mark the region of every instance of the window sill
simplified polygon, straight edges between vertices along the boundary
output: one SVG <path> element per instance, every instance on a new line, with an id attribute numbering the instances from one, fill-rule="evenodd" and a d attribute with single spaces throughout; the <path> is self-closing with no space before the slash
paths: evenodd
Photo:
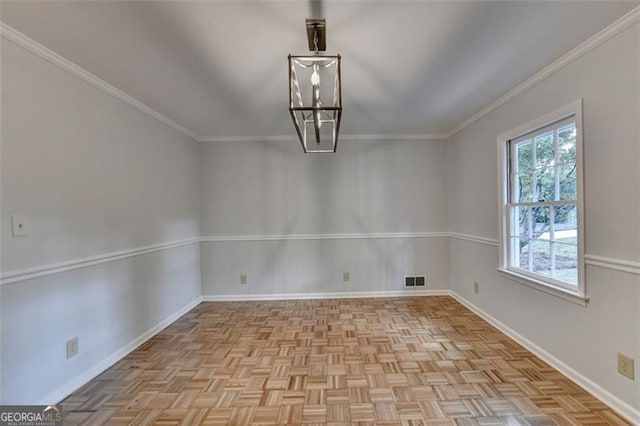
<path id="1" fill-rule="evenodd" d="M 567 290 L 552 286 L 540 280 L 537 280 L 527 276 L 519 274 L 513 271 L 502 268 L 497 268 L 499 272 L 503 274 L 507 278 L 518 283 L 562 299 L 585 307 L 589 303 L 589 298 Z"/>

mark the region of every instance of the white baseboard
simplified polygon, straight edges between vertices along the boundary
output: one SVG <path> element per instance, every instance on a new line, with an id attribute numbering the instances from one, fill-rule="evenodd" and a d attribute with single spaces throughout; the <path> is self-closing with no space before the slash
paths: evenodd
<path id="1" fill-rule="evenodd" d="M 473 312 L 547 363 L 581 387 L 616 411 L 633 424 L 640 425 L 640 411 L 612 394 L 608 391 L 600 386 L 534 343 L 509 327 L 453 291 L 451 291 L 450 295 Z"/>
<path id="2" fill-rule="evenodd" d="M 207 295 L 203 296 L 203 301 L 257 301 L 280 300 L 311 299 L 332 299 L 355 298 L 373 298 L 396 297 L 433 296 L 439 296 L 450 295 L 449 289 L 426 289 L 424 290 L 377 291 L 371 292 L 332 292 L 310 293 L 261 294 L 223 295 Z"/>
<path id="3" fill-rule="evenodd" d="M 98 364 L 94 366 L 79 376 L 73 379 L 68 381 L 39 401 L 38 404 L 45 405 L 55 404 L 60 402 L 75 391 L 106 370 L 155 335 L 202 302 L 202 297 L 200 296 L 150 329 L 145 332 Z"/>

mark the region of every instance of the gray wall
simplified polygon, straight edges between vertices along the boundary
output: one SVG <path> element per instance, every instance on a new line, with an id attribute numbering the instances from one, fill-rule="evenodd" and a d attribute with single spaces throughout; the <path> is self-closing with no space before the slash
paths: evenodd
<path id="1" fill-rule="evenodd" d="M 449 229 L 453 232 L 498 239 L 497 170 L 497 136 L 578 99 L 583 97 L 586 254 L 637 262 L 640 258 L 640 230 L 638 219 L 640 208 L 640 150 L 639 118 L 640 114 L 639 57 L 640 24 L 636 24 L 453 136 L 448 146 L 447 169 Z M 606 390 L 636 408 L 640 408 L 640 382 L 627 379 L 616 372 L 616 355 L 620 351 L 640 360 L 640 275 L 588 265 L 586 271 L 587 294 L 592 300 L 586 308 L 508 280 L 497 272 L 498 248 L 491 245 L 452 239 L 450 249 L 450 277 L 451 289 Z M 473 293 L 473 281 L 481 282 L 480 295 Z"/>
<path id="2" fill-rule="evenodd" d="M 428 288 L 439 289 L 448 287 L 446 254 L 448 243 L 447 239 L 415 234 L 443 231 L 446 227 L 444 182 L 446 141 L 442 140 L 395 141 L 341 141 L 337 155 L 306 155 L 295 141 L 266 142 L 203 143 L 201 149 L 202 197 L 202 227 L 204 237 L 232 237 L 224 241 L 211 241 L 202 243 L 203 296 L 213 296 L 235 294 L 276 294 L 403 290 L 404 275 L 427 275 Z M 248 273 L 248 285 L 239 285 L 240 273 Z M 349 284 L 341 282 L 344 271 L 352 273 Z M 351 239 L 336 238 L 336 234 L 351 234 Z M 370 238 L 381 233 L 393 238 Z"/>
<path id="3" fill-rule="evenodd" d="M 634 262 L 640 260 L 640 168 L 639 27 L 638 23 L 453 136 L 449 141 L 342 141 L 338 156 L 305 155 L 294 141 L 197 144 L 150 117 L 6 41 L 2 50 L 2 275 L 203 235 L 205 242 L 165 249 L 0 286 L 2 401 L 6 403 L 38 403 L 91 377 L 91 372 L 201 296 L 339 293 L 402 290 L 402 278 L 406 273 L 427 274 L 428 288 L 454 291 L 637 410 L 640 406 L 640 385 L 616 374 L 616 352 L 623 352 L 640 360 L 640 276 L 589 264 L 586 274 L 589 305 L 585 308 L 510 281 L 497 273 L 498 253 L 496 245 L 441 237 L 446 231 L 495 240 L 498 226 L 496 136 L 579 98 L 584 98 L 586 254 Z M 10 238 L 10 215 L 27 214 L 31 227 L 29 238 Z M 65 340 L 80 336 L 80 355 L 65 360 Z M 239 285 L 239 273 L 248 274 L 248 285 Z M 341 281 L 343 271 L 352 272 L 350 284 Z M 481 282 L 481 294 L 473 294 L 473 281 Z"/>
<path id="4" fill-rule="evenodd" d="M 199 167 L 197 143 L 139 111 L 10 42 L 2 40 L 2 275 L 65 262 L 74 262 L 91 257 L 199 236 Z M 3 403 L 34 403 L 53 395 L 58 396 L 80 377 L 146 332 L 201 296 L 199 244 L 190 244 L 37 278 L 6 284 L 1 287 L 2 385 Z M 25 214 L 31 227 L 29 237 L 11 238 L 11 214 Z M 65 356 L 65 341 L 75 336 L 79 337 L 80 355 L 67 360 Z"/>

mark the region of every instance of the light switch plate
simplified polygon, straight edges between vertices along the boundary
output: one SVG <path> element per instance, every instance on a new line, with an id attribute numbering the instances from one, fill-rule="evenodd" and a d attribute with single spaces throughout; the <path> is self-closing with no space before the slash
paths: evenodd
<path id="1" fill-rule="evenodd" d="M 29 227 L 27 217 L 23 215 L 14 215 L 11 217 L 12 223 L 12 237 L 24 237 L 29 235 Z"/>
<path id="2" fill-rule="evenodd" d="M 73 357 L 77 355 L 79 351 L 79 339 L 78 337 L 74 337 L 66 342 L 66 358 L 68 359 Z"/>

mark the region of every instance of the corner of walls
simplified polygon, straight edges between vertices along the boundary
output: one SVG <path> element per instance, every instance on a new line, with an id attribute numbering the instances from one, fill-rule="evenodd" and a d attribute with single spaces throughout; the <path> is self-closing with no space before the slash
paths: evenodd
<path id="1" fill-rule="evenodd" d="M 497 319 L 453 290 L 451 296 L 470 310 L 521 345 L 535 355 L 566 376 L 588 392 L 615 410 L 633 424 L 640 424 L 640 409 L 634 407 L 616 396 L 589 378 L 577 371 L 572 367 L 524 336 Z"/>
<path id="2" fill-rule="evenodd" d="M 28 215 L 32 229 L 28 237 L 14 238 L 2 233 L 2 275 L 0 279 L 1 389 L 3 403 L 30 404 L 47 399 L 52 404 L 123 355 L 201 300 L 201 284 L 199 242 L 199 144 L 188 135 L 127 98 L 49 52 L 10 33 L 0 25 L 2 40 L 2 168 L 2 229 L 10 228 L 10 215 L 18 213 Z M 65 341 L 79 336 L 79 354 L 66 360 Z"/>
<path id="3" fill-rule="evenodd" d="M 638 87 L 640 28 L 640 9 L 636 9 L 622 23 L 619 30 L 605 30 L 601 39 L 591 41 L 587 49 L 578 49 L 580 55 L 573 54 L 541 78 L 532 78 L 533 83 L 509 96 L 450 138 L 447 161 L 449 194 L 448 211 L 450 237 L 450 289 L 459 299 L 501 330 L 636 424 L 640 424 L 640 382 L 626 379 L 617 373 L 617 352 L 627 353 L 637 360 L 640 356 L 640 340 L 638 314 L 640 307 L 640 275 L 638 265 L 638 225 L 625 208 L 612 210 L 610 206 L 629 206 L 633 211 L 638 205 L 638 177 L 636 165 L 640 150 L 637 122 L 618 118 L 638 114 L 640 91 Z M 498 211 L 497 190 L 496 139 L 500 134 L 579 98 L 584 98 L 585 206 L 587 249 L 585 257 L 587 294 L 591 300 L 585 308 L 507 279 L 496 271 L 498 264 L 497 242 L 485 236 L 497 234 Z M 473 282 L 480 282 L 480 294 L 474 293 Z"/>
<path id="4" fill-rule="evenodd" d="M 380 137 L 373 140 L 344 140 L 339 147 L 339 156 L 322 156 L 304 155 L 299 145 L 293 140 L 248 141 L 203 143 L 201 159 L 202 199 L 202 275 L 204 296 L 238 296 L 257 297 L 261 295 L 374 292 L 379 291 L 404 291 L 404 275 L 427 275 L 428 289 L 437 290 L 448 287 L 447 246 L 446 234 L 442 232 L 446 218 L 443 204 L 445 171 L 444 164 L 445 142 L 441 140 L 398 139 L 392 145 Z M 350 282 L 343 282 L 342 272 L 351 272 Z M 249 283 L 240 285 L 240 274 L 247 275 Z M 243 173 L 237 173 L 237 164 L 242 164 Z"/>
<path id="5" fill-rule="evenodd" d="M 47 405 L 56 404 L 60 402 L 77 390 L 109 368 L 140 346 L 200 304 L 203 300 L 201 295 L 167 317 L 103 359 L 86 370 L 81 374 L 67 381 L 39 400 L 36 404 Z"/>

